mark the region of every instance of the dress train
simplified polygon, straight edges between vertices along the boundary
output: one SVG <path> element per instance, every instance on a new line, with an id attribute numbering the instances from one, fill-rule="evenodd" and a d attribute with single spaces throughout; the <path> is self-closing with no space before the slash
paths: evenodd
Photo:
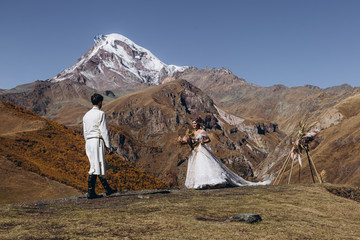
<path id="1" fill-rule="evenodd" d="M 220 187 L 237 186 L 246 186 L 267 185 L 271 183 L 271 180 L 267 180 L 262 182 L 251 182 L 246 180 L 239 176 L 224 165 L 215 155 L 209 146 L 203 143 L 199 143 L 192 151 L 188 159 L 188 163 L 187 174 L 185 184 L 186 187 L 191 189 L 214 188 Z M 200 142 L 204 136 L 208 137 L 207 133 L 204 130 L 194 139 Z"/>

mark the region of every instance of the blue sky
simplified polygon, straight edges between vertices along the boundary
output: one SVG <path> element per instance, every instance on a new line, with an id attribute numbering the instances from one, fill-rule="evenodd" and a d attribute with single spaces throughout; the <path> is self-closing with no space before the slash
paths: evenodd
<path id="1" fill-rule="evenodd" d="M 249 82 L 264 86 L 283 84 L 289 87 L 310 84 L 324 88 L 347 83 L 353 86 L 360 86 L 360 1 L 356 0 L 186 0 L 179 1 L 163 0 L 136 0 L 130 1 L 90 0 L 2 0 L 0 11 L 0 88 L 8 89 L 20 84 L 51 78 L 70 66 L 94 44 L 93 37 L 98 34 L 120 33 L 139 45 L 149 50 L 165 63 L 181 66 L 194 66 L 198 68 L 213 67 L 217 68 L 226 67 L 238 76 Z"/>

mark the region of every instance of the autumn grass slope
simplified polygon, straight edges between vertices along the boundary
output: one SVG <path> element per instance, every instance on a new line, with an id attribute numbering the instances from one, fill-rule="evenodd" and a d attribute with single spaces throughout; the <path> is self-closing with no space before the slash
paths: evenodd
<path id="1" fill-rule="evenodd" d="M 1 156 L 13 162 L 25 170 L 30 171 L 84 191 L 87 189 L 87 181 L 89 164 L 84 150 L 85 142 L 81 135 L 66 127 L 53 121 L 45 119 L 29 111 L 8 102 L 4 101 L 0 103 L 1 109 L 1 121 L 10 123 L 7 128 L 2 131 L 0 135 L 0 156 Z M 165 184 L 159 180 L 137 169 L 133 166 L 115 155 L 107 156 L 107 161 L 112 168 L 108 172 L 108 179 L 110 184 L 121 191 L 160 188 L 165 188 Z M 26 124 L 32 124 L 38 127 L 33 127 L 28 132 Z M 24 122 L 23 126 L 19 126 L 18 122 Z M 17 128 L 15 130 L 11 129 L 13 125 Z"/>

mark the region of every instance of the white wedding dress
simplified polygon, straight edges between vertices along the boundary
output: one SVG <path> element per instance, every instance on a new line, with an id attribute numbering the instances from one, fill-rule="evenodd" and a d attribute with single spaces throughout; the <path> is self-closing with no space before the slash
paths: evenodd
<path id="1" fill-rule="evenodd" d="M 263 182 L 253 182 L 247 181 L 233 172 L 228 168 L 216 157 L 211 149 L 208 145 L 201 143 L 203 136 L 208 138 L 208 134 L 203 130 L 197 135 L 195 140 L 200 142 L 192 151 L 188 159 L 188 163 L 187 174 L 185 184 L 186 188 L 193 189 L 211 188 L 233 186 L 242 186 L 267 185 L 271 183 L 271 179 Z"/>

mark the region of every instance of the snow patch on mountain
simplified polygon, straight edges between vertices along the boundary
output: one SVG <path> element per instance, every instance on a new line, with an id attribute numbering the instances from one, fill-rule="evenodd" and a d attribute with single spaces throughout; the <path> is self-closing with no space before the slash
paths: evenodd
<path id="1" fill-rule="evenodd" d="M 167 65 L 159 60 L 157 57 L 148 50 L 134 43 L 134 42 L 120 34 L 110 34 L 108 35 L 99 35 L 94 38 L 95 44 L 91 49 L 78 60 L 76 64 L 68 68 L 50 80 L 54 82 L 62 81 L 68 79 L 78 79 L 81 77 L 85 77 L 87 84 L 91 87 L 105 84 L 97 84 L 96 81 L 111 81 L 112 76 L 100 76 L 109 73 L 115 74 L 125 82 L 141 83 L 145 83 L 153 85 L 158 85 L 163 78 L 171 75 L 176 72 L 182 72 L 190 67 L 181 67 L 173 65 Z"/>

